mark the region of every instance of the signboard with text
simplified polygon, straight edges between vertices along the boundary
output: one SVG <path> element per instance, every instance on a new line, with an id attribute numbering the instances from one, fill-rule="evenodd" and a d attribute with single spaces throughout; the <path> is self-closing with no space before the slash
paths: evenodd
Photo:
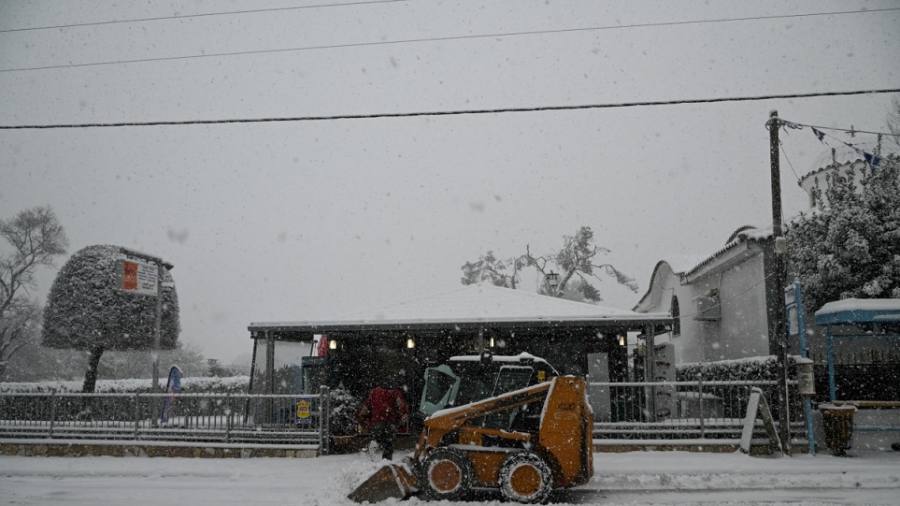
<path id="1" fill-rule="evenodd" d="M 158 268 L 154 265 L 130 259 L 120 258 L 117 262 L 117 285 L 120 290 L 130 293 L 153 296 L 157 296 L 157 278 Z"/>
<path id="2" fill-rule="evenodd" d="M 296 410 L 295 415 L 296 425 L 310 425 L 312 421 L 311 417 L 312 399 L 311 397 L 296 397 L 295 402 Z"/>

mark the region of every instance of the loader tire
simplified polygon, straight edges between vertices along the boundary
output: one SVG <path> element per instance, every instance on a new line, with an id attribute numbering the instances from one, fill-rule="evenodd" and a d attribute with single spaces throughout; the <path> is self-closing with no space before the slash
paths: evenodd
<path id="1" fill-rule="evenodd" d="M 472 463 L 462 452 L 449 448 L 437 448 L 430 453 L 423 462 L 421 468 L 422 475 L 421 488 L 428 498 L 436 500 L 460 500 L 470 489 L 474 473 Z"/>
<path id="2" fill-rule="evenodd" d="M 526 504 L 541 503 L 546 501 L 552 489 L 553 481 L 551 469 L 544 459 L 534 453 L 526 451 L 512 454 L 504 460 L 499 471 L 499 482 L 500 490 L 504 498 L 508 500 Z"/>

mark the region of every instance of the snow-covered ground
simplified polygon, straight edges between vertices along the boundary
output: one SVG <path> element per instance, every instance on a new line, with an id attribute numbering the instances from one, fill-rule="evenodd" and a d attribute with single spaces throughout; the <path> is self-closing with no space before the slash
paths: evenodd
<path id="1" fill-rule="evenodd" d="M 78 458 L 0 457 L 0 504 L 33 505 L 156 505 L 160 504 L 197 505 L 351 505 L 344 496 L 380 465 L 359 454 L 306 459 L 204 459 L 92 457 Z M 736 454 L 708 454 L 677 452 L 636 452 L 620 454 L 595 454 L 595 477 L 588 485 L 565 494 L 554 495 L 551 502 L 606 505 L 631 504 L 795 504 L 812 505 L 835 504 L 900 504 L 900 452 L 859 453 L 849 458 L 837 458 L 826 455 L 785 458 L 759 458 Z M 500 504 L 495 496 L 464 504 Z M 425 502 L 415 498 L 402 504 L 413 506 Z M 397 506 L 397 500 L 384 502 L 385 506 Z"/>

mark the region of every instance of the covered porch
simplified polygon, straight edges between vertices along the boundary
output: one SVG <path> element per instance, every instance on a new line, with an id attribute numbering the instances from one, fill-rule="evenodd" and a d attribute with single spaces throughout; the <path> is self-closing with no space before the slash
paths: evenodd
<path id="1" fill-rule="evenodd" d="M 276 359 L 281 349 L 307 342 L 307 353 L 318 355 L 312 345 L 315 340 L 324 339 L 328 349 L 326 355 L 301 359 L 303 365 L 317 365 L 302 372 L 302 389 L 313 393 L 321 384 L 333 388 L 341 387 L 357 397 L 363 396 L 373 387 L 385 380 L 404 390 L 412 412 L 418 408 L 425 369 L 445 362 L 454 355 L 515 355 L 526 353 L 546 359 L 560 374 L 589 375 L 593 381 L 642 381 L 650 378 L 630 378 L 626 343 L 628 333 L 640 333 L 652 348 L 654 336 L 666 331 L 673 321 L 669 315 L 641 313 L 576 302 L 483 284 L 466 286 L 459 289 L 334 320 L 252 323 L 248 328 L 254 341 L 254 367 L 262 384 L 253 390 L 262 393 L 275 393 L 283 382 L 276 380 L 277 362 L 285 369 L 292 366 Z M 652 364 L 642 370 L 652 375 Z"/>

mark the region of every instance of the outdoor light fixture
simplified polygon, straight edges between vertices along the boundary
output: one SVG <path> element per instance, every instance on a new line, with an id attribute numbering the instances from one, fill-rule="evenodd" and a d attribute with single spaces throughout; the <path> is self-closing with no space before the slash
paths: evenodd
<path id="1" fill-rule="evenodd" d="M 415 348 L 415 342 L 413 338 L 408 338 L 406 342 L 406 345 L 408 349 L 412 349 Z"/>
<path id="2" fill-rule="evenodd" d="M 550 289 L 555 291 L 558 285 L 559 274 L 552 271 L 548 274 L 546 274 L 545 279 L 547 284 Z"/>
<path id="3" fill-rule="evenodd" d="M 495 341 L 494 337 L 491 337 L 489 341 L 489 345 L 492 349 L 495 345 Z"/>
<path id="4" fill-rule="evenodd" d="M 620 346 L 626 346 L 626 336 L 624 335 L 619 335 L 619 339 L 618 341 Z"/>
<path id="5" fill-rule="evenodd" d="M 337 348 L 337 340 L 335 339 L 331 339 L 329 342 L 329 349 L 334 350 L 338 349 Z"/>

